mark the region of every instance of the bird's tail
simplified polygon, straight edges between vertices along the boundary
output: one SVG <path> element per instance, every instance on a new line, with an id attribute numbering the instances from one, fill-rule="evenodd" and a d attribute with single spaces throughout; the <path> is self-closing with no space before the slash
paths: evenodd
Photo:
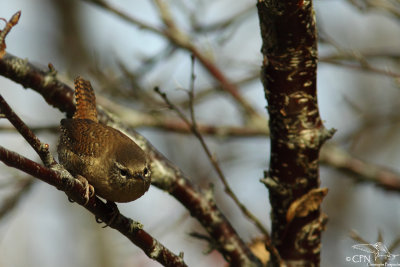
<path id="1" fill-rule="evenodd" d="M 76 105 L 76 109 L 75 113 L 73 117 L 75 119 L 88 119 L 98 123 L 96 104 L 96 101 L 94 91 L 89 81 L 83 79 L 82 77 L 78 76 L 74 81 L 75 89 Z"/>

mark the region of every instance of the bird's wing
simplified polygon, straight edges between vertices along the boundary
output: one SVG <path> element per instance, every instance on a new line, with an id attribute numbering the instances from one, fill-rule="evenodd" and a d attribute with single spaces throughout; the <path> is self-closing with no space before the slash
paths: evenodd
<path id="1" fill-rule="evenodd" d="M 63 132 L 63 136 L 67 139 L 64 143 L 74 153 L 78 155 L 85 156 L 97 156 L 104 152 L 104 145 L 101 145 L 101 143 L 105 143 L 109 137 L 106 131 L 103 137 L 99 132 L 105 127 L 103 125 L 94 122 L 90 120 L 84 119 L 61 119 L 61 131 Z"/>

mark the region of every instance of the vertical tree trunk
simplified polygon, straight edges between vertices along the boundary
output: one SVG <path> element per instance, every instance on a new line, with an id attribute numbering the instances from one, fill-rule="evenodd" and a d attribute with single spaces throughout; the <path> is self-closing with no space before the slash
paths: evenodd
<path id="1" fill-rule="evenodd" d="M 263 44 L 262 51 L 264 57 L 261 75 L 267 101 L 270 120 L 269 124 L 271 135 L 271 156 L 269 169 L 264 180 L 269 190 L 270 201 L 272 208 L 271 216 L 272 222 L 272 241 L 278 250 L 281 257 L 288 266 L 319 266 L 321 233 L 324 229 L 327 219 L 326 215 L 320 212 L 320 204 L 323 197 L 326 193 L 326 189 L 318 189 L 319 185 L 318 154 L 323 142 L 331 136 L 333 132 L 325 129 L 319 115 L 316 91 L 317 43 L 314 13 L 311 0 L 288 0 L 284 1 L 270 0 L 259 0 L 257 4 Z"/>

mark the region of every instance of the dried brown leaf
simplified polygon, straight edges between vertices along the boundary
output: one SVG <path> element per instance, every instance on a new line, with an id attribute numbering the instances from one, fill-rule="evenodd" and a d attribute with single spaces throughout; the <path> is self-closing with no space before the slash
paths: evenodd
<path id="1" fill-rule="evenodd" d="M 294 201 L 290 206 L 287 212 L 286 217 L 287 222 L 289 223 L 296 217 L 304 217 L 308 215 L 310 213 L 314 211 L 319 209 L 319 207 L 322 202 L 323 198 L 327 195 L 328 191 L 328 188 L 318 188 L 310 190 L 307 194 L 306 194 Z"/>

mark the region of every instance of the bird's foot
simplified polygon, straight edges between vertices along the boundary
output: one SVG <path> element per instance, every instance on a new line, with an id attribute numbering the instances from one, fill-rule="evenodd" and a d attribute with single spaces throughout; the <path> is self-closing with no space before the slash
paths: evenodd
<path id="1" fill-rule="evenodd" d="M 88 201 L 89 203 L 90 198 L 94 196 L 95 195 L 95 191 L 93 186 L 89 184 L 88 180 L 84 177 L 80 175 L 78 175 L 77 178 L 83 185 L 85 190 L 84 198 L 85 200 L 84 205 L 87 205 Z"/>
<path id="2" fill-rule="evenodd" d="M 96 218 L 96 222 L 99 223 L 106 223 L 106 225 L 102 227 L 105 228 L 111 225 L 115 220 L 119 214 L 119 210 L 115 202 L 109 201 L 107 199 L 107 203 L 106 204 L 111 211 L 109 214 L 111 218 L 106 222 L 97 217 Z"/>

